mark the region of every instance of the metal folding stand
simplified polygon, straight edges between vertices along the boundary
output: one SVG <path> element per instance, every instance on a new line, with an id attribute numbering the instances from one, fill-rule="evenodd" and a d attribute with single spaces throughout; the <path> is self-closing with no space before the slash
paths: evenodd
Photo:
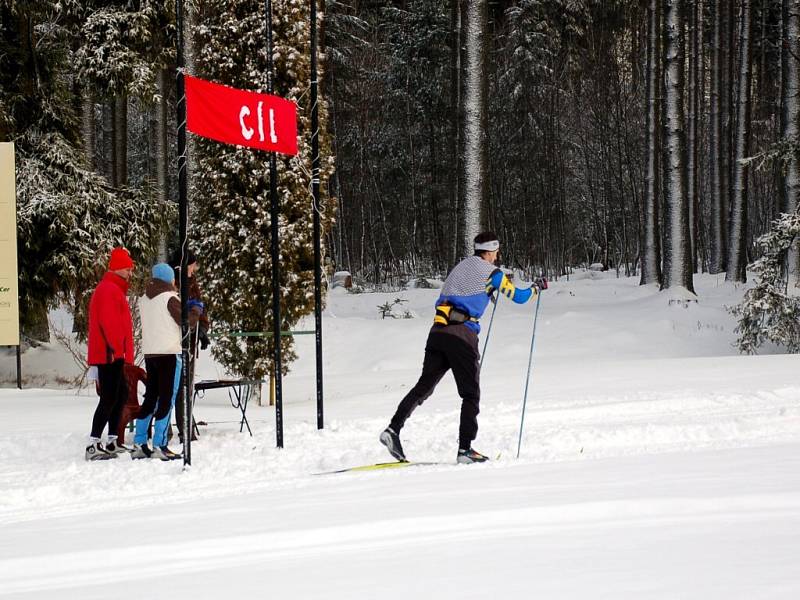
<path id="1" fill-rule="evenodd" d="M 211 380 L 197 382 L 194 387 L 194 395 L 191 403 L 194 404 L 200 394 L 212 389 L 220 389 L 227 388 L 230 403 L 233 407 L 238 409 L 241 413 L 240 434 L 246 426 L 250 435 L 253 435 L 246 416 L 247 405 L 252 395 L 253 386 L 261 384 L 261 381 L 253 380 Z"/>

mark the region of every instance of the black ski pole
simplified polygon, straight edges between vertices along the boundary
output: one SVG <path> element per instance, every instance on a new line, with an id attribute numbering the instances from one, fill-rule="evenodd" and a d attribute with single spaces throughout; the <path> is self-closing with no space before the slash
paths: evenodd
<path id="1" fill-rule="evenodd" d="M 517 453 L 517 457 L 519 459 L 526 406 L 529 384 L 531 371 L 532 359 L 534 350 L 535 336 L 541 298 L 541 291 L 538 292 L 536 307 L 533 325 L 533 330 L 528 365 L 525 388 L 523 402 Z"/>
<path id="2" fill-rule="evenodd" d="M 484 342 L 484 346 L 481 354 L 479 366 L 479 372 L 482 368 L 482 364 L 483 362 L 491 331 L 493 320 L 499 299 L 499 293 L 492 296 L 492 300 L 494 304 L 492 312 L 490 318 L 489 325 L 487 329 L 486 337 Z"/>

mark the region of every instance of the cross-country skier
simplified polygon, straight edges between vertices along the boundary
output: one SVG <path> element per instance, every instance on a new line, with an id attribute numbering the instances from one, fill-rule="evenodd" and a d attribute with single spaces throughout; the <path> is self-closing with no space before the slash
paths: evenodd
<path id="1" fill-rule="evenodd" d="M 399 432 L 413 411 L 432 394 L 437 384 L 448 370 L 452 370 L 462 402 L 459 433 L 458 463 L 484 462 L 489 459 L 470 447 L 478 432 L 477 418 L 480 396 L 478 334 L 480 330 L 479 320 L 488 305 L 493 292 L 497 290 L 520 305 L 537 296 L 539 290 L 536 284 L 529 289 L 517 289 L 501 270 L 495 266 L 499 252 L 499 240 L 493 232 L 484 232 L 474 238 L 474 256 L 466 258 L 456 265 L 446 279 L 436 304 L 436 315 L 427 339 L 421 377 L 416 384 L 401 401 L 387 429 L 381 433 L 380 439 L 394 458 L 400 461 L 406 460 L 399 436 Z"/>

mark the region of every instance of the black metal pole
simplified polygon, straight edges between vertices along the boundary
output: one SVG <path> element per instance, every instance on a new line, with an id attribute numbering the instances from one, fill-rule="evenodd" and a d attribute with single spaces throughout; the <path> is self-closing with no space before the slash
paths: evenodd
<path id="1" fill-rule="evenodd" d="M 16 357 L 17 379 L 17 385 L 18 389 L 22 390 L 21 362 L 21 339 L 16 348 Z"/>
<path id="2" fill-rule="evenodd" d="M 316 0 L 311 0 L 310 32 L 311 56 L 311 136 L 312 170 L 313 222 L 314 248 L 315 315 L 316 347 L 316 374 L 317 426 L 321 430 L 324 426 L 323 397 L 323 365 L 322 342 L 321 253 L 321 233 L 319 199 L 320 172 L 318 106 L 317 55 L 317 13 Z"/>
<path id="3" fill-rule="evenodd" d="M 183 421 L 180 425 L 183 437 L 183 461 L 185 466 L 191 465 L 191 434 L 190 425 L 191 421 L 188 372 L 189 366 L 189 336 L 187 299 L 188 295 L 188 258 L 187 247 L 189 210 L 188 205 L 187 182 L 186 117 L 186 104 L 184 74 L 185 65 L 183 21 L 183 0 L 176 0 L 177 49 L 177 101 L 176 105 L 178 129 L 178 179 L 179 213 L 180 267 L 179 279 L 181 307 L 182 357 L 181 382 L 183 409 Z"/>
<path id="4" fill-rule="evenodd" d="M 280 285 L 279 244 L 279 210 L 277 190 L 277 175 L 276 152 L 270 152 L 269 157 L 271 242 L 272 279 L 273 283 L 272 295 L 273 325 L 275 397 L 276 415 L 276 440 L 278 448 L 283 448 L 282 380 L 281 357 Z M 271 0 L 266 0 L 265 4 L 266 14 L 267 42 L 267 93 L 274 94 L 272 18 L 272 9 Z"/>

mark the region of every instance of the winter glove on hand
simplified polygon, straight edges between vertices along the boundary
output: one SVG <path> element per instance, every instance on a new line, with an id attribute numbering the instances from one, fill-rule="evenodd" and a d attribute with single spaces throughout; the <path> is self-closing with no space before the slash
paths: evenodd
<path id="1" fill-rule="evenodd" d="M 539 291 L 548 289 L 548 283 L 546 278 L 544 277 L 537 277 L 534 282 L 534 286 L 536 286 Z"/>
<path id="2" fill-rule="evenodd" d="M 201 329 L 198 336 L 201 350 L 206 350 L 210 342 L 205 330 Z"/>

